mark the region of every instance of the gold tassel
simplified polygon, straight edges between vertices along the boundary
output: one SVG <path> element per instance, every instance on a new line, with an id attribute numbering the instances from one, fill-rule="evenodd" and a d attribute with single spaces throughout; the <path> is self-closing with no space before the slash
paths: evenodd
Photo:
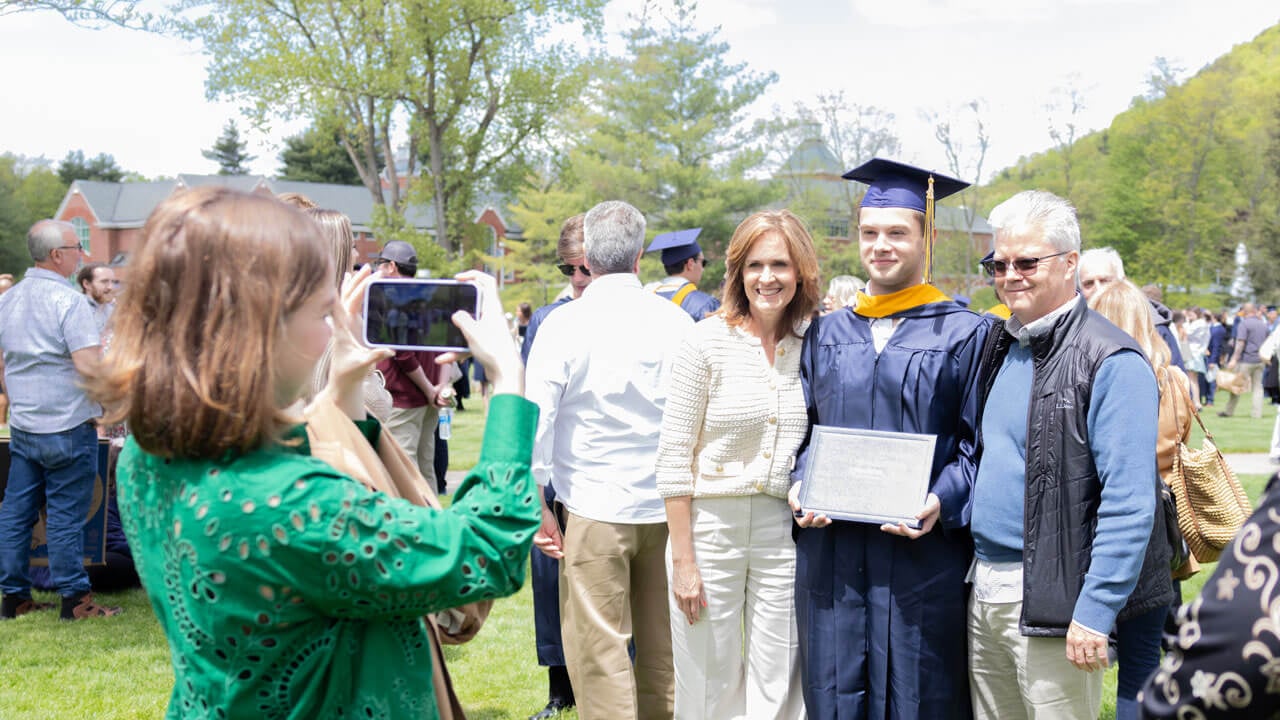
<path id="1" fill-rule="evenodd" d="M 928 183 L 925 198 L 925 218 L 924 222 L 926 263 L 926 273 L 923 281 L 927 284 L 932 283 L 933 273 L 934 237 L 934 177 L 930 174 L 928 178 Z"/>

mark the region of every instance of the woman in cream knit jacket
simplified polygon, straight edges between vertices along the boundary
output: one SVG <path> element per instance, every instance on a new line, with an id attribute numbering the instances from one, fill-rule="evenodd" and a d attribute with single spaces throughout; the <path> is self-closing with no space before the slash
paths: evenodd
<path id="1" fill-rule="evenodd" d="M 792 514 L 786 500 L 793 457 L 808 427 L 798 368 L 801 338 L 820 297 L 817 259 L 810 236 L 797 216 L 784 210 L 755 213 L 742 222 L 729 243 L 722 310 L 696 325 L 675 359 L 663 420 L 657 462 L 657 485 L 665 501 L 670 532 L 668 570 L 676 683 L 676 718 L 802 718 L 805 712 L 799 685 L 798 645 L 793 607 L 795 549 L 791 537 Z"/>

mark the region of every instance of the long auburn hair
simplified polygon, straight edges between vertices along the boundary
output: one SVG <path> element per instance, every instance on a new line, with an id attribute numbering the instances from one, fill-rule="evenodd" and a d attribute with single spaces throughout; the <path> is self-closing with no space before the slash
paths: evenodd
<path id="1" fill-rule="evenodd" d="M 772 211 L 761 211 L 748 216 L 735 230 L 726 252 L 726 271 L 720 312 L 728 326 L 740 326 L 750 318 L 750 309 L 743 282 L 743 269 L 747 255 L 756 241 L 768 233 L 776 233 L 783 238 L 797 275 L 797 287 L 795 295 L 784 311 L 781 326 L 794 334 L 798 325 L 818 307 L 821 294 L 818 262 L 812 238 L 803 222 L 788 209 Z"/>
<path id="2" fill-rule="evenodd" d="M 216 187 L 201 187 L 173 195 L 160 204 L 146 222 L 142 243 L 131 258 L 128 285 L 113 317 L 115 338 L 102 366 L 87 380 L 91 395 L 107 408 L 107 422 L 126 420 L 137 443 L 148 453 L 167 458 L 218 459 L 247 452 L 280 438 L 282 431 L 297 421 L 277 405 L 275 367 L 287 317 L 321 288 L 327 289 L 333 274 L 330 252 L 315 223 L 301 213 L 273 199 Z"/>

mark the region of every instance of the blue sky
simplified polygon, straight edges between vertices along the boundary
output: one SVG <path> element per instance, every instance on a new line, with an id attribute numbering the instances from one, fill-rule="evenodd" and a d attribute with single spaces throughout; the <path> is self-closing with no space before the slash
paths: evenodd
<path id="1" fill-rule="evenodd" d="M 700 0 L 699 25 L 719 27 L 734 60 L 780 77 L 751 111 L 754 116 L 775 115 L 824 92 L 843 91 L 850 101 L 894 112 L 904 160 L 944 169 L 947 162 L 923 114 L 957 115 L 960 106 L 979 99 L 992 140 L 982 179 L 1020 157 L 1048 148 L 1049 106 L 1057 90 L 1073 83 L 1087 104 L 1078 121 L 1086 128 L 1103 128 L 1140 93 L 1156 56 L 1166 56 L 1190 73 L 1280 20 L 1274 0 L 893 0 Z M 207 101 L 204 90 L 204 61 L 198 48 L 181 41 L 116 29 L 90 30 L 74 27 L 54 14 L 36 13 L 0 17 L 0 151 L 59 159 L 71 149 L 112 153 L 122 167 L 151 176 L 216 170 L 199 152 L 212 144 L 227 119 L 238 116 L 234 105 Z M 255 172 L 274 173 L 282 138 L 300 125 L 280 124 L 250 133 Z M 644 0 L 613 0 L 606 11 L 606 32 L 616 33 Z"/>

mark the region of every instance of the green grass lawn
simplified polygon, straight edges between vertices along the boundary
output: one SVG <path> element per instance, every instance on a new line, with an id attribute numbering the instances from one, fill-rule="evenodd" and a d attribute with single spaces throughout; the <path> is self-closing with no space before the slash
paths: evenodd
<path id="1" fill-rule="evenodd" d="M 485 421 L 484 405 L 475 396 L 465 403 L 465 411 L 455 411 L 452 424 L 452 435 L 449 441 L 449 461 L 450 470 L 468 470 L 475 465 L 478 459 Z"/>
<path id="2" fill-rule="evenodd" d="M 0 624 L 0 720 L 32 720 L 48 718 L 143 719 L 162 717 L 172 683 L 167 645 L 142 591 L 102 596 L 104 602 L 125 606 L 125 614 L 116 618 L 63 624 L 51 613 L 38 613 Z M 472 720 L 512 720 L 532 714 L 546 702 L 546 673 L 536 664 L 531 593 L 527 584 L 517 596 L 497 602 L 481 634 L 469 644 L 445 649 L 463 706 Z M 1268 407 L 1265 419 L 1204 417 L 1226 452 L 1265 452 L 1274 411 Z M 484 424 L 483 404 L 475 397 L 464 412 L 455 414 L 451 443 L 451 469 L 464 470 L 476 463 Z M 1114 718 L 1115 669 L 1106 676 L 1102 719 Z M 1210 563 L 1197 576 L 1183 583 L 1184 598 L 1193 597 L 1216 567 Z M 1255 503 L 1267 479 L 1264 475 L 1240 477 Z M 576 720 L 575 712 L 562 715 L 567 720 Z"/>
<path id="3" fill-rule="evenodd" d="M 1216 407 L 1205 408 L 1201 413 L 1201 418 L 1208 429 L 1214 436 L 1220 450 L 1229 453 L 1265 453 L 1269 451 L 1270 440 L 1276 413 L 1276 407 L 1269 404 L 1264 404 L 1262 418 L 1256 419 L 1249 417 L 1250 399 L 1248 395 L 1241 398 L 1235 416 L 1224 418 L 1217 415 L 1225 405 L 1225 395 L 1220 394 Z M 1198 447 L 1203 436 L 1198 425 L 1192 420 L 1192 447 Z"/>

